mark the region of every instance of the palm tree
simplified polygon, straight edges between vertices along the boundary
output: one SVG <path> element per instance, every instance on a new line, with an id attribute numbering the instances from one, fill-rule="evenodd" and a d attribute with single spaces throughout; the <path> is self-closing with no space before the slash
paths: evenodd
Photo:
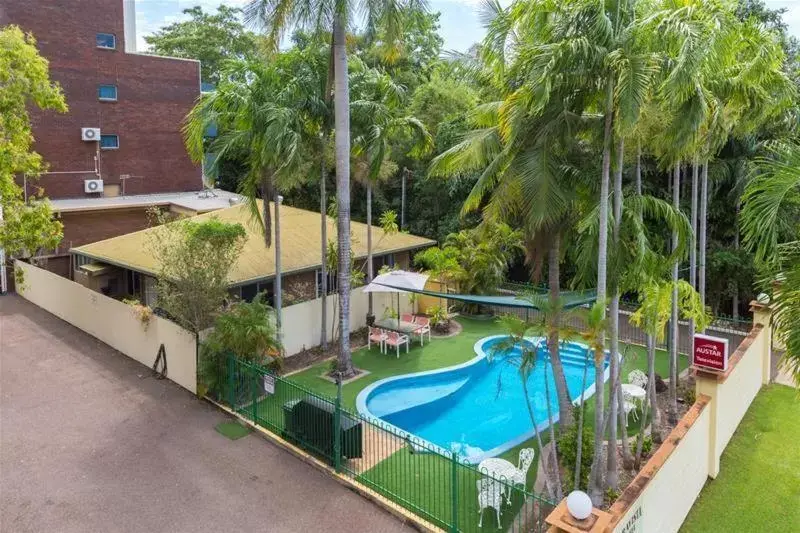
<path id="1" fill-rule="evenodd" d="M 589 353 L 600 354 L 604 353 L 604 345 L 597 340 L 605 338 L 605 331 L 609 328 L 608 320 L 605 316 L 605 307 L 599 300 L 590 309 L 581 311 L 581 317 L 585 327 L 580 336 L 588 344 L 587 355 L 588 360 Z M 579 412 L 576 457 L 576 465 L 574 475 L 574 490 L 579 490 L 581 477 L 585 405 L 585 400 L 583 392 L 586 388 L 588 361 L 584 365 Z M 595 389 L 599 388 L 595 384 Z"/>
<path id="2" fill-rule="evenodd" d="M 245 197 L 251 213 L 262 229 L 266 248 L 272 247 L 273 219 L 269 207 L 271 198 L 277 220 L 280 200 L 276 189 L 288 189 L 297 185 L 305 177 L 297 170 L 302 164 L 307 135 L 308 117 L 302 105 L 308 98 L 309 88 L 317 81 L 305 71 L 289 72 L 279 63 L 268 65 L 254 61 L 242 61 L 231 64 L 222 82 L 214 92 L 202 97 L 186 118 L 184 133 L 188 152 L 195 161 L 202 161 L 206 149 L 215 155 L 211 164 L 212 169 L 230 154 L 241 155 L 246 162 L 246 174 L 240 183 L 239 192 Z M 280 245 L 275 242 L 275 306 L 278 328 L 280 333 L 281 301 Z M 218 126 L 221 134 L 206 144 L 205 133 L 211 124 Z M 276 220 L 275 235 L 279 239 L 279 227 Z"/>
<path id="3" fill-rule="evenodd" d="M 417 158 L 428 152 L 433 146 L 433 139 L 421 121 L 410 115 L 406 116 L 402 114 L 405 97 L 405 88 L 394 82 L 388 74 L 374 69 L 369 69 L 357 62 L 358 69 L 352 74 L 354 91 L 356 98 L 351 104 L 353 120 L 357 134 L 353 139 L 355 160 L 355 168 L 354 177 L 365 185 L 366 190 L 367 230 L 367 283 L 373 279 L 372 206 L 372 195 L 374 184 L 394 173 L 396 166 L 391 162 L 392 146 L 410 138 L 412 142 L 406 154 Z M 372 293 L 369 293 L 368 306 L 368 323 L 374 318 Z"/>
<path id="4" fill-rule="evenodd" d="M 346 46 L 346 27 L 353 23 L 356 13 L 363 13 L 369 32 L 378 27 L 384 28 L 387 42 L 390 48 L 397 43 L 402 30 L 402 16 L 407 3 L 400 0 L 362 0 L 358 2 L 346 2 L 342 0 L 252 0 L 244 9 L 246 20 L 259 25 L 265 30 L 273 48 L 277 48 L 284 31 L 291 28 L 331 32 L 333 42 L 331 46 L 334 84 L 333 98 L 334 108 L 334 127 L 338 216 L 337 221 L 339 314 L 340 336 L 338 355 L 338 371 L 344 377 L 355 375 L 350 352 L 350 255 L 351 251 L 350 232 L 350 105 L 347 51 Z"/>
<path id="5" fill-rule="evenodd" d="M 492 357 L 505 354 L 512 348 L 517 347 L 520 353 L 519 360 L 512 362 L 518 366 L 519 374 L 528 412 L 534 431 L 540 453 L 543 454 L 545 449 L 538 427 L 538 423 L 528 390 L 528 381 L 536 365 L 538 354 L 538 346 L 531 347 L 531 342 L 526 340 L 526 336 L 532 327 L 531 323 L 515 315 L 508 315 L 499 316 L 498 321 L 507 335 L 505 340 L 495 345 L 488 355 Z M 552 427 L 552 418 L 549 422 L 551 433 L 552 455 L 546 459 L 542 454 L 542 459 L 545 470 L 545 481 L 551 498 L 560 500 L 563 492 L 561 485 L 556 442 L 553 436 Z M 549 414 L 550 410 L 549 393 L 545 395 Z M 555 479 L 551 479 L 551 475 L 555 475 Z M 545 381 L 547 373 L 545 369 Z"/>
<path id="6" fill-rule="evenodd" d="M 755 259 L 767 273 L 764 277 L 763 284 L 771 294 L 772 322 L 776 336 L 786 347 L 780 365 L 793 376 L 796 385 L 800 387 L 800 296 L 798 280 L 800 276 L 800 245 L 796 238 L 796 205 L 797 191 L 800 186 L 800 144 L 793 142 L 767 144 L 767 155 L 756 159 L 754 173 L 742 197 L 741 225 L 744 245 L 755 253 Z"/>

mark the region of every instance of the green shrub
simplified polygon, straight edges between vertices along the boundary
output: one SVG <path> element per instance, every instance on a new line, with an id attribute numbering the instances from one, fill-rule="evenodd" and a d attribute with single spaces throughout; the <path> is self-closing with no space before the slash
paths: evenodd
<path id="1" fill-rule="evenodd" d="M 690 407 L 695 403 L 696 399 L 696 393 L 694 388 L 687 388 L 683 394 L 683 398 L 686 405 Z"/>
<path id="2" fill-rule="evenodd" d="M 642 452 L 644 456 L 649 456 L 652 450 L 653 446 L 653 441 L 651 436 L 647 436 L 643 439 L 642 444 Z"/>
<path id="3" fill-rule="evenodd" d="M 609 504 L 613 504 L 619 497 L 620 495 L 620 491 L 610 487 L 606 489 L 605 494 L 605 498 L 608 500 Z"/>
<path id="4" fill-rule="evenodd" d="M 577 443 L 578 429 L 576 424 L 569 428 L 562 429 L 557 442 L 558 447 L 559 459 L 562 465 L 570 474 L 570 479 L 566 481 L 566 486 L 571 487 L 574 477 L 577 455 Z M 581 466 L 581 472 L 580 487 L 585 490 L 588 486 L 588 480 L 592 462 L 594 433 L 592 428 L 585 423 L 583 428 Z M 574 418 L 577 420 L 577 410 Z"/>
<path id="5" fill-rule="evenodd" d="M 446 309 L 437 305 L 438 306 L 429 307 L 426 311 L 430 318 L 430 325 L 437 331 L 441 333 L 448 333 L 450 326 L 450 320 Z"/>

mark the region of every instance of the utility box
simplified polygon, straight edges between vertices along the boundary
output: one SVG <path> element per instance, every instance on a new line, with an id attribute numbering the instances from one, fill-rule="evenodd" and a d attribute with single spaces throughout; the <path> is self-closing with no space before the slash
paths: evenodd
<path id="1" fill-rule="evenodd" d="M 318 453 L 333 461 L 334 449 L 334 421 L 336 408 L 334 403 L 312 396 L 308 396 L 302 399 L 290 401 L 283 405 L 285 430 L 285 435 L 309 451 Z M 350 459 L 362 457 L 362 420 L 344 411 L 340 411 L 341 456 Z"/>

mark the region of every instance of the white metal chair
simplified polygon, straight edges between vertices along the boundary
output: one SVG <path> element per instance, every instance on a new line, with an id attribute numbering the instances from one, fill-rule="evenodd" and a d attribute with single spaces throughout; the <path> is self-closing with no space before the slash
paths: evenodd
<path id="1" fill-rule="evenodd" d="M 425 334 L 427 334 L 430 342 L 431 338 L 431 334 L 430 319 L 425 317 L 415 317 L 414 323 L 419 326 L 414 332 L 420 336 L 420 342 L 422 346 L 424 344 L 423 340 Z"/>
<path id="2" fill-rule="evenodd" d="M 378 344 L 382 353 L 385 348 L 385 341 L 387 336 L 385 331 L 379 328 L 370 327 L 368 331 L 368 349 L 371 349 L 371 344 Z"/>
<path id="3" fill-rule="evenodd" d="M 391 346 L 396 348 L 397 358 L 399 358 L 400 352 L 400 346 L 404 344 L 406 345 L 407 354 L 409 351 L 409 337 L 406 335 L 400 334 L 396 332 L 388 332 L 388 333 L 384 341 L 384 346 Z"/>
<path id="4" fill-rule="evenodd" d="M 506 487 L 505 495 L 508 503 L 511 503 L 511 494 L 512 488 L 522 484 L 523 489 L 527 489 L 527 475 L 535 456 L 535 450 L 531 448 L 525 448 L 519 451 L 518 466 L 513 471 L 509 471 L 508 476 L 508 487 Z"/>
<path id="5" fill-rule="evenodd" d="M 648 377 L 642 370 L 636 369 L 629 373 L 628 378 L 628 382 L 641 388 L 646 390 L 646 388 L 648 381 Z"/>
<path id="6" fill-rule="evenodd" d="M 489 478 L 483 478 L 476 481 L 478 495 L 479 515 L 479 527 L 482 527 L 482 523 L 483 511 L 489 507 L 495 510 L 497 524 L 498 530 L 501 526 L 500 519 L 503 497 L 503 486 L 498 482 Z"/>
<path id="7" fill-rule="evenodd" d="M 623 399 L 623 406 L 625 414 L 626 421 L 626 425 L 629 423 L 628 418 L 631 412 L 633 415 L 633 419 L 638 421 L 637 408 L 637 404 L 634 398 L 627 393 L 623 389 L 622 393 Z"/>

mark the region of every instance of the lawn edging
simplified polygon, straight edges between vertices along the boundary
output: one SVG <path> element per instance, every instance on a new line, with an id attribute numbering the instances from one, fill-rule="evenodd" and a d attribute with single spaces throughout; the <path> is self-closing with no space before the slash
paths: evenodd
<path id="1" fill-rule="evenodd" d="M 329 475 L 342 485 L 352 490 L 396 517 L 403 523 L 409 525 L 422 532 L 431 533 L 441 533 L 445 531 L 422 519 L 404 508 L 398 506 L 375 491 L 357 483 L 346 476 L 337 472 L 328 465 L 287 441 L 256 424 L 240 414 L 208 397 L 203 398 L 222 411 L 242 422 L 263 438 L 285 450 L 304 462 Z"/>

